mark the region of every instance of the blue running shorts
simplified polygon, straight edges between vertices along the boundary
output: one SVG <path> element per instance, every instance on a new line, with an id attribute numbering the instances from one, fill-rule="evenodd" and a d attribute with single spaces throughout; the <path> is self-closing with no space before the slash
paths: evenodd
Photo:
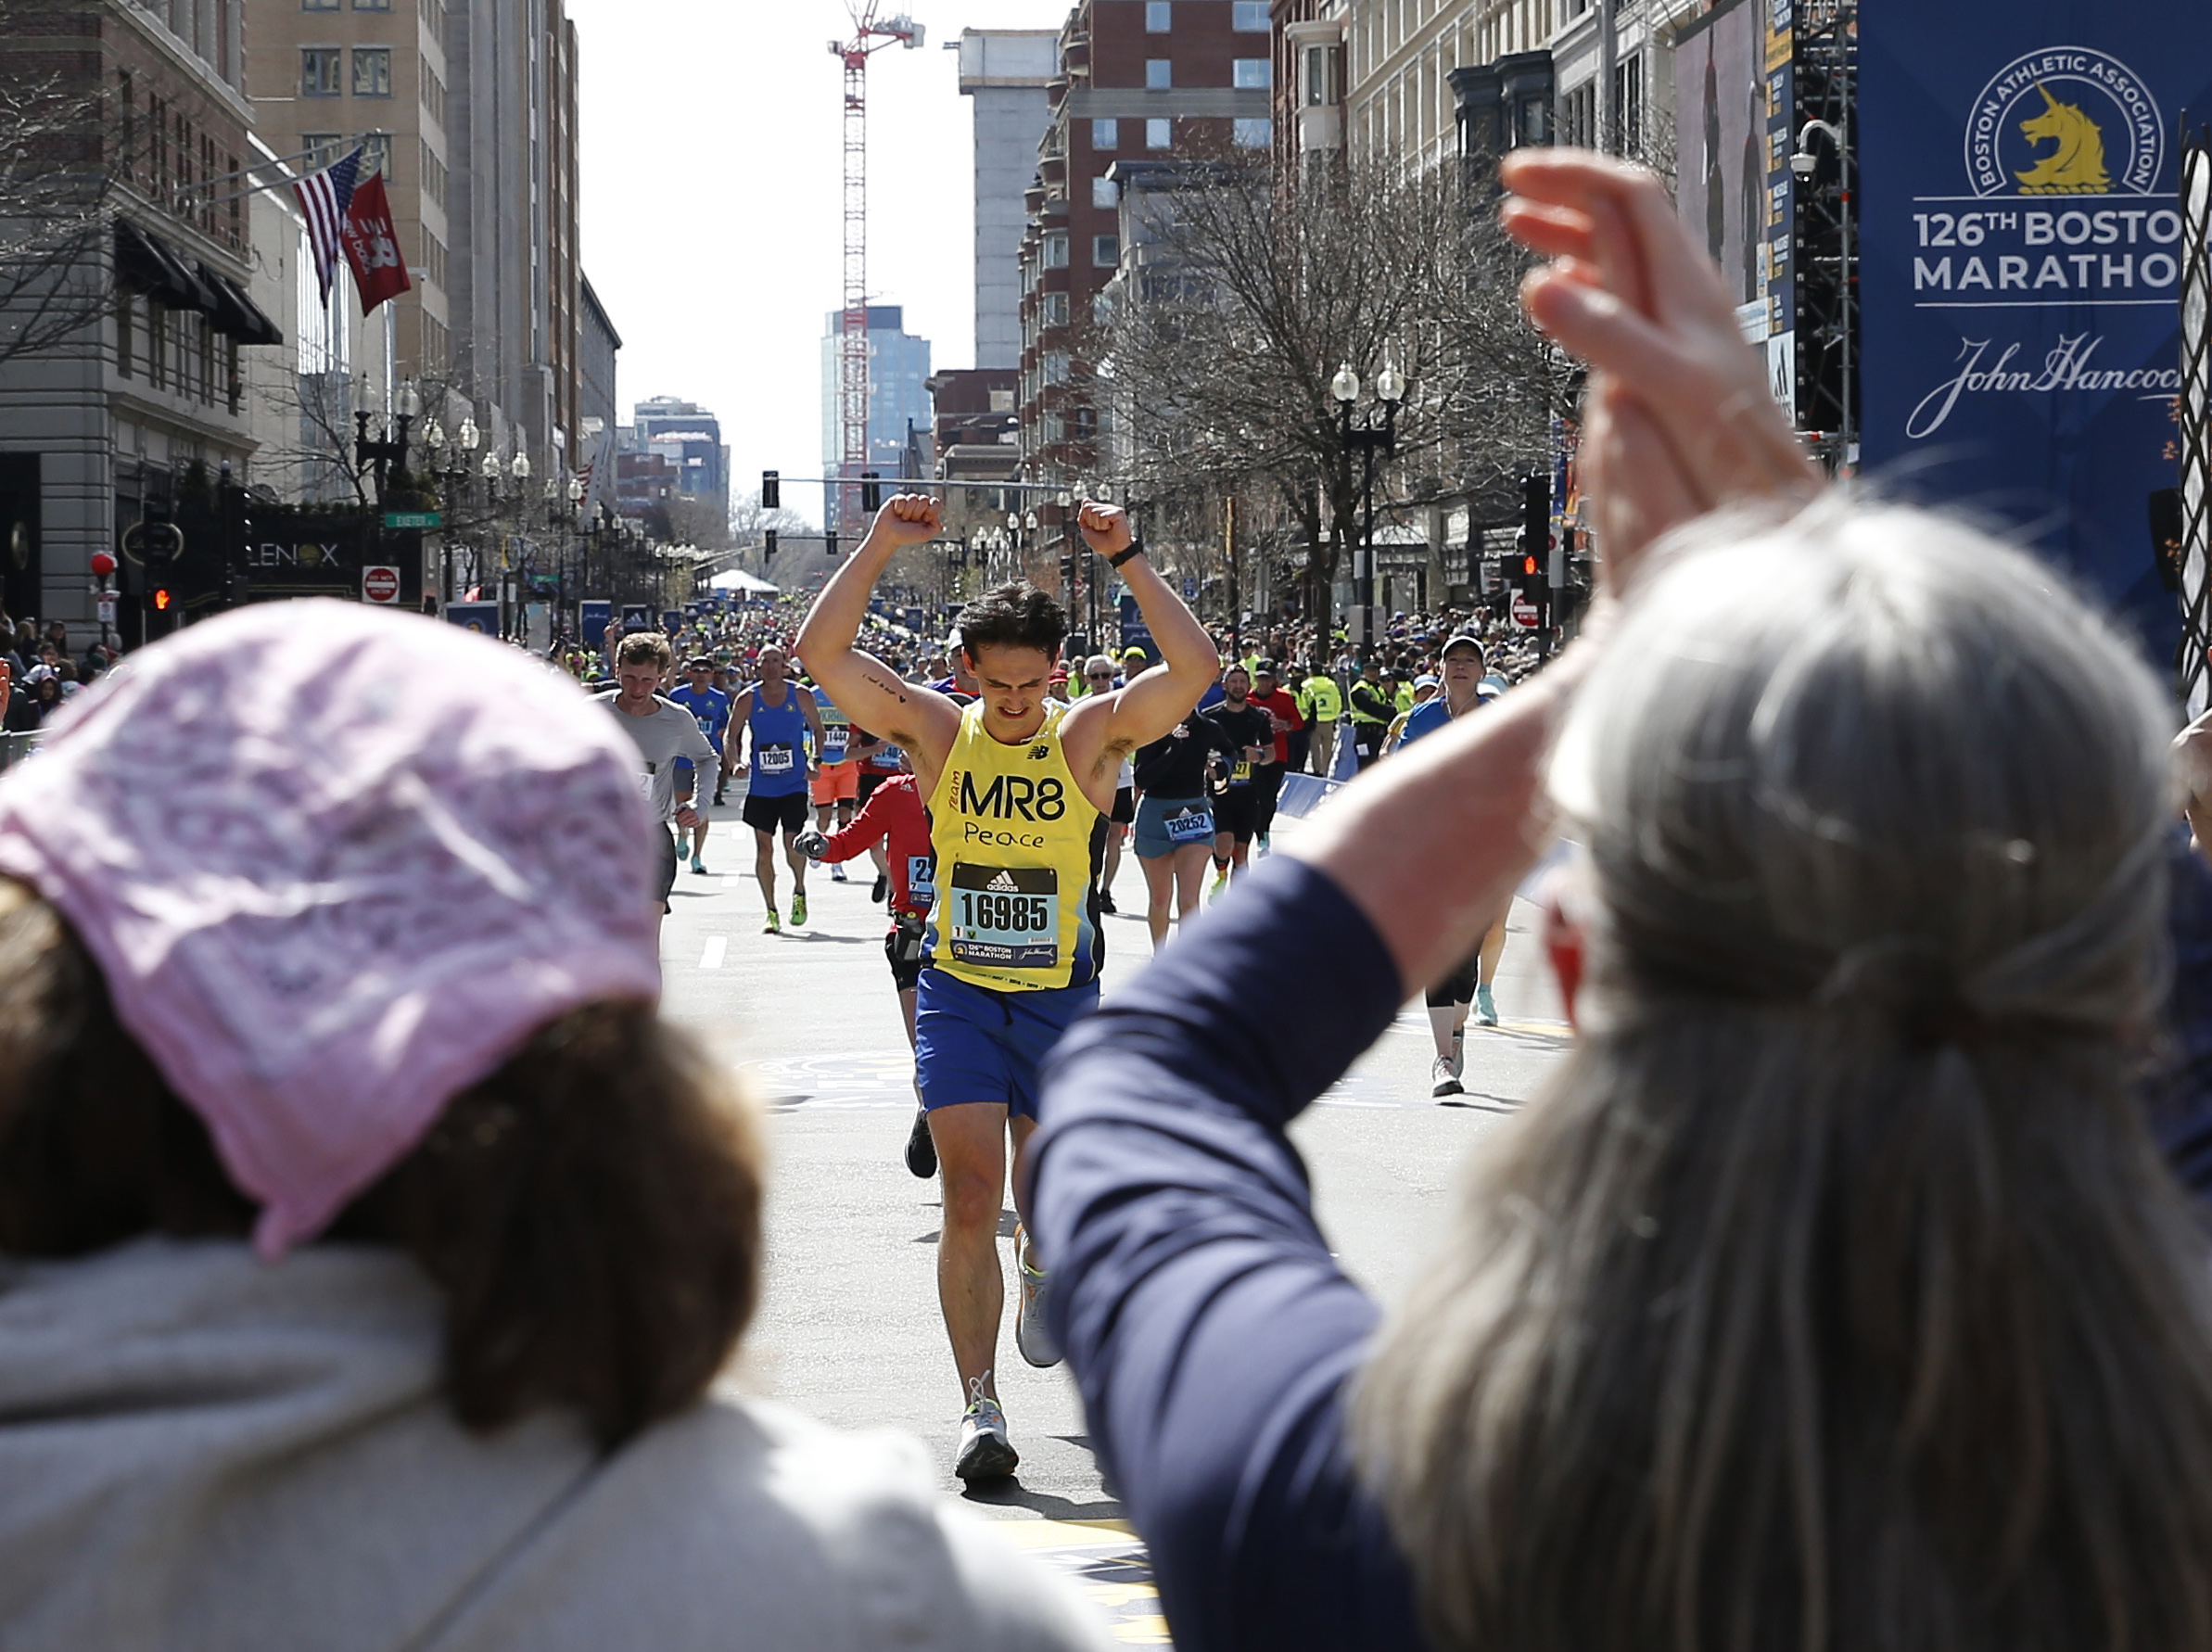
<path id="1" fill-rule="evenodd" d="M 1004 1104 L 1011 1116 L 1037 1117 L 1037 1074 L 1043 1059 L 1071 1024 L 1100 1003 L 1100 985 L 1096 980 L 1077 987 L 1003 992 L 973 985 L 933 966 L 922 971 L 916 1004 L 916 1075 L 924 1109 L 976 1102 Z"/>

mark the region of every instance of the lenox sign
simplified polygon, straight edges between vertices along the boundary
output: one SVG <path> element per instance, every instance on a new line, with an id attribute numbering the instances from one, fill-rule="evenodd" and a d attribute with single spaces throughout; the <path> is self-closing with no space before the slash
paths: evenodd
<path id="1" fill-rule="evenodd" d="M 2132 622 L 2156 656 L 2179 640 L 2179 617 L 2160 581 L 2148 527 L 2149 496 L 2172 484 L 2170 406 L 2180 387 L 2178 299 L 2183 227 L 2168 133 L 2180 108 L 2212 107 L 2212 7 L 2152 0 L 2025 0 L 1998 8 L 1981 0 L 1923 0 L 1861 11 L 1858 131 L 1861 160 L 1861 455 L 1870 469 L 1891 464 L 1899 490 L 2019 519 Z"/>

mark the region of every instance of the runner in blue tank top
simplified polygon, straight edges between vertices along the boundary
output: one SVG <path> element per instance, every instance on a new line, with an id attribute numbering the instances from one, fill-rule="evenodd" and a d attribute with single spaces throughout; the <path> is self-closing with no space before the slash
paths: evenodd
<path id="1" fill-rule="evenodd" d="M 717 754 L 723 752 L 731 706 L 731 695 L 713 686 L 714 662 L 701 654 L 691 659 L 685 668 L 689 681 L 668 692 L 666 697 L 692 714 Z M 692 800 L 697 819 L 692 832 L 691 870 L 697 875 L 706 873 L 702 855 L 709 826 L 706 799 L 696 795 L 695 783 Z M 686 759 L 677 759 L 680 789 L 682 776 L 693 768 Z"/>
<path id="2" fill-rule="evenodd" d="M 789 679 L 787 655 L 780 646 L 770 644 L 762 648 L 756 661 L 760 679 L 739 694 L 731 711 L 731 773 L 749 780 L 741 818 L 756 832 L 756 872 L 767 909 L 765 933 L 780 933 L 775 896 L 775 835 L 782 832 L 786 860 L 794 877 L 791 922 L 807 923 L 806 859 L 795 841 L 807 825 L 807 754 L 809 736 L 818 751 L 825 738 L 823 726 L 810 693 Z M 749 740 L 749 754 L 740 749 Z"/>

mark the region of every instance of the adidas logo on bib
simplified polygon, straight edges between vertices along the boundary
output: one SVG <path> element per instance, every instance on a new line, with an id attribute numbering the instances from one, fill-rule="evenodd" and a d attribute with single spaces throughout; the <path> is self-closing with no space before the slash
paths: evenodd
<path id="1" fill-rule="evenodd" d="M 986 886 L 987 891 L 994 893 L 1018 893 L 1018 885 L 1008 871 L 1002 870 Z"/>

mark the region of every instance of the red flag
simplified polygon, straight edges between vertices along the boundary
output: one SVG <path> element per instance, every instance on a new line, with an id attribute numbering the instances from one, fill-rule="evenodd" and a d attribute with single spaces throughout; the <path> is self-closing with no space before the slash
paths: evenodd
<path id="1" fill-rule="evenodd" d="M 412 288 L 400 248 L 381 172 L 360 182 L 354 189 L 340 232 L 342 245 L 359 290 L 364 317 L 380 303 Z"/>

